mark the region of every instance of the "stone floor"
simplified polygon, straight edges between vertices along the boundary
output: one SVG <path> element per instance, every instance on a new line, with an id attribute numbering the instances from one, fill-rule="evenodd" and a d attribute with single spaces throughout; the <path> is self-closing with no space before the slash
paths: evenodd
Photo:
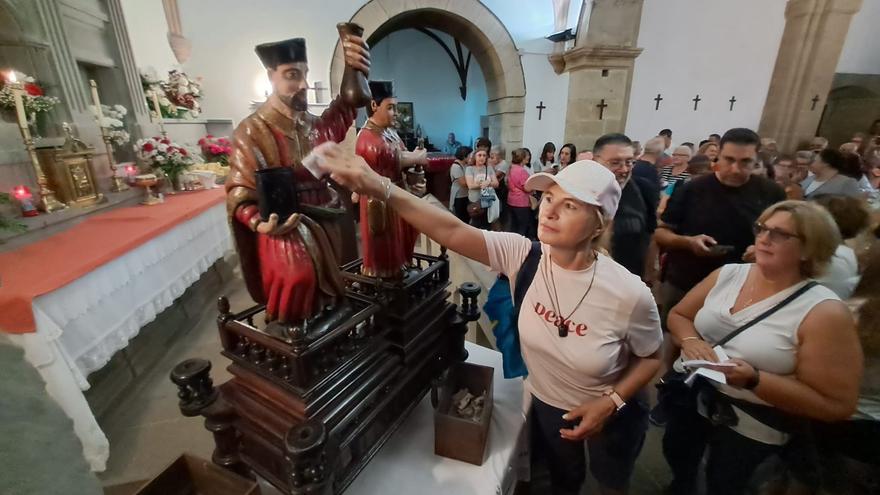
<path id="1" fill-rule="evenodd" d="M 173 366 L 185 358 L 198 357 L 210 359 L 214 365 L 212 373 L 215 383 L 223 383 L 229 376 L 225 369 L 226 360 L 219 355 L 220 344 L 214 319 L 216 311 L 214 305 L 207 302 L 222 294 L 229 296 L 233 310 L 251 303 L 238 273 L 225 275 L 212 284 L 202 282 L 162 315 L 159 322 L 164 326 L 177 325 L 178 331 L 163 344 L 161 353 L 150 367 L 138 371 L 135 378 L 126 382 L 117 393 L 112 394 L 99 420 L 110 441 L 110 457 L 107 470 L 99 476 L 105 486 L 122 484 L 153 477 L 184 451 L 209 460 L 213 449 L 212 437 L 204 428 L 202 418 L 184 418 L 178 411 L 176 389 L 167 377 Z M 657 494 L 670 477 L 660 451 L 661 431 L 652 428 L 636 467 L 630 493 L 638 495 Z M 453 258 L 452 277 L 456 285 L 464 281 L 478 279 L 483 285 L 492 283 L 494 276 L 478 265 L 472 265 L 459 258 Z M 546 470 L 536 468 L 533 483 L 519 488 L 518 494 L 545 494 L 549 492 Z M 482 331 L 472 330 L 468 339 L 485 345 L 487 340 Z M 584 493 L 596 493 L 592 480 L 585 488 Z"/>

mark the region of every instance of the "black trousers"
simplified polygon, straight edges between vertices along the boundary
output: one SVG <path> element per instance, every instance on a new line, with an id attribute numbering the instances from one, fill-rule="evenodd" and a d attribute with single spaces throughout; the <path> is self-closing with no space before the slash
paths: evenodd
<path id="1" fill-rule="evenodd" d="M 668 493 L 676 495 L 691 495 L 696 493 L 696 483 L 703 456 L 708 447 L 706 470 L 707 493 L 713 495 L 740 495 L 744 493 L 756 468 L 771 455 L 781 451 L 781 446 L 770 445 L 755 441 L 743 436 L 727 427 L 713 425 L 693 408 L 679 406 L 670 408 L 668 421 L 663 439 L 663 450 L 664 456 L 672 471 L 674 479 Z"/>
<path id="2" fill-rule="evenodd" d="M 531 207 L 516 207 L 508 205 L 507 207 L 509 212 L 509 231 L 515 233 L 528 237 L 530 234 L 531 226 L 533 218 Z"/>
<path id="3" fill-rule="evenodd" d="M 470 223 L 470 218 L 467 212 L 467 207 L 469 203 L 468 197 L 466 196 L 460 198 L 456 198 L 453 203 L 453 211 L 454 215 L 464 223 Z"/>
<path id="4" fill-rule="evenodd" d="M 590 472 L 600 485 L 617 490 L 626 490 L 637 458 L 643 446 L 648 425 L 646 403 L 633 397 L 623 409 L 607 420 L 601 432 L 587 439 L 586 444 L 589 455 Z M 561 419 L 565 411 L 549 405 L 532 396 L 531 418 L 532 436 L 532 454 L 546 461 L 550 474 L 553 495 L 578 495 L 586 477 L 586 461 L 583 441 L 573 441 L 562 438 L 559 432 L 560 428 L 574 428 L 577 423 Z"/>

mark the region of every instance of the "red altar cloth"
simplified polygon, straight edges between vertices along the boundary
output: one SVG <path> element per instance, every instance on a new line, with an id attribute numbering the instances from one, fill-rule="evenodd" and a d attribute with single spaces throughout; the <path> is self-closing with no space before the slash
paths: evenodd
<path id="1" fill-rule="evenodd" d="M 11 333 L 28 333 L 36 331 L 31 304 L 34 298 L 65 286 L 89 272 L 139 246 L 176 226 L 200 214 L 225 200 L 224 188 L 211 190 L 166 196 L 166 202 L 158 205 L 126 207 L 95 215 L 68 230 L 11 252 L 0 254 L 0 331 Z"/>

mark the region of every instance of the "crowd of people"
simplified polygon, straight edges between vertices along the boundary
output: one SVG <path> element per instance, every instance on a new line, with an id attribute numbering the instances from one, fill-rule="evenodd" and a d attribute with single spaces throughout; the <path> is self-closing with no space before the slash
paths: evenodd
<path id="1" fill-rule="evenodd" d="M 525 147 L 503 153 L 485 138 L 456 150 L 450 206 L 454 216 L 418 200 L 355 161 L 333 167 L 333 178 L 357 192 L 384 198 L 407 222 L 453 251 L 487 265 L 523 288 L 515 303 L 516 348 L 529 372 L 524 384 L 531 398 L 532 455 L 547 462 L 554 494 L 579 494 L 588 468 L 604 493 L 625 493 L 650 422 L 663 429 L 663 453 L 673 476 L 667 494 L 713 494 L 876 493 L 880 464 L 880 260 L 878 187 L 880 183 L 880 137 L 859 135 L 836 150 L 820 137 L 792 155 L 779 152 L 775 142 L 742 127 L 673 147 L 671 130 L 665 129 L 641 145 L 623 134 L 607 134 L 579 154 L 573 144 L 546 144 L 535 161 Z M 659 393 L 650 409 L 646 392 L 654 383 Z"/>

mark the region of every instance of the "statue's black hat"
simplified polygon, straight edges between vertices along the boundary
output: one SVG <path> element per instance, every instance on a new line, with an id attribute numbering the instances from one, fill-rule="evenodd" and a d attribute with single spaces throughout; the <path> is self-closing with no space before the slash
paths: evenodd
<path id="1" fill-rule="evenodd" d="M 390 98 L 395 96 L 393 92 L 393 85 L 392 81 L 374 81 L 369 81 L 369 86 L 372 96 L 372 100 L 379 104 L 386 98 Z"/>
<path id="2" fill-rule="evenodd" d="M 293 38 L 287 40 L 276 42 L 260 44 L 255 47 L 256 52 L 265 68 L 269 69 L 273 69 L 282 64 L 300 62 L 307 62 L 305 38 Z"/>

